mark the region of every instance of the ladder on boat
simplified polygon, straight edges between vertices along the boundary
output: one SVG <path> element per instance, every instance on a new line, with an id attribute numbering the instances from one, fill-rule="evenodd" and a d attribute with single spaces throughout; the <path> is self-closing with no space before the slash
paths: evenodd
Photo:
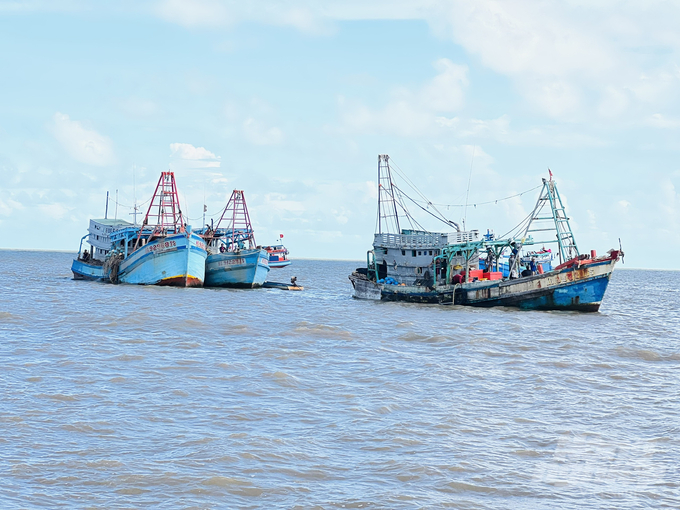
<path id="1" fill-rule="evenodd" d="M 567 261 L 579 256 L 579 252 L 576 243 L 565 208 L 551 174 L 550 180 L 543 179 L 543 188 L 528 224 L 525 237 L 530 233 L 554 230 L 556 233 L 556 238 L 559 248 L 559 253 L 560 263 Z M 540 222 L 543 221 L 550 221 L 555 225 L 548 228 L 531 228 L 534 222 Z M 541 216 L 542 210 L 546 204 L 550 205 L 552 216 Z"/>

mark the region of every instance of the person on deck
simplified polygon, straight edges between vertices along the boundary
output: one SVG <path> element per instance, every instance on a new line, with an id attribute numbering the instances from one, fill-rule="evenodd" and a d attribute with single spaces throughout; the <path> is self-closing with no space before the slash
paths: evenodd
<path id="1" fill-rule="evenodd" d="M 537 268 L 536 261 L 535 257 L 532 257 L 529 264 L 529 269 L 531 270 L 532 274 L 533 275 L 537 273 Z"/>
<path id="2" fill-rule="evenodd" d="M 487 256 L 485 264 L 486 266 L 486 272 L 491 272 L 495 269 L 493 269 L 494 260 L 495 258 L 494 253 L 491 247 L 488 247 L 487 252 Z"/>

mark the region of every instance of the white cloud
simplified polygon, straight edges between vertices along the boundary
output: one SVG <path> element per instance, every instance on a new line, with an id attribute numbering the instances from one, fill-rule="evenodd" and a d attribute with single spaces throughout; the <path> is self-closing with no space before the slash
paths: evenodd
<path id="1" fill-rule="evenodd" d="M 23 210 L 24 206 L 21 203 L 11 199 L 4 200 L 0 199 L 0 215 L 5 216 L 10 216 L 14 211 Z"/>
<path id="2" fill-rule="evenodd" d="M 667 117 L 659 113 L 656 113 L 647 118 L 645 122 L 647 125 L 658 128 L 667 129 L 675 129 L 680 127 L 680 119 Z"/>
<path id="3" fill-rule="evenodd" d="M 49 127 L 53 135 L 66 151 L 76 160 L 88 164 L 98 166 L 107 166 L 113 164 L 115 160 L 113 149 L 113 144 L 110 138 L 97 133 L 94 129 L 89 129 L 83 126 L 80 122 L 71 120 L 68 115 L 57 112 L 54 116 L 52 122 Z"/>
<path id="4" fill-rule="evenodd" d="M 391 94 L 392 98 L 382 110 L 373 110 L 360 103 L 348 101 L 343 97 L 338 98 L 343 124 L 350 129 L 361 132 L 388 132 L 401 136 L 418 136 L 426 134 L 437 128 L 436 114 L 453 112 L 463 107 L 464 89 L 468 84 L 467 66 L 455 64 L 448 59 L 443 58 L 434 62 L 433 66 L 439 73 L 417 90 L 413 91 L 403 87 L 394 89 Z"/>
<path id="5" fill-rule="evenodd" d="M 161 0 L 155 4 L 155 13 L 164 20 L 190 28 L 201 27 L 213 28 L 226 26 L 238 22 L 254 21 L 273 25 L 293 27 L 303 32 L 315 34 L 329 33 L 327 22 L 329 18 L 324 5 L 306 5 L 306 2 L 293 2 L 261 1 L 256 3 L 250 2 L 236 2 L 221 0 Z"/>
<path id="6" fill-rule="evenodd" d="M 439 36 L 453 40 L 478 57 L 484 66 L 511 79 L 528 104 L 547 117 L 570 121 L 582 121 L 594 117 L 606 120 L 614 120 L 631 113 L 641 118 L 650 115 L 649 108 L 658 107 L 668 101 L 676 103 L 679 72 L 673 57 L 680 49 L 680 39 L 676 27 L 680 4 L 660 1 L 640 3 L 606 1 L 593 3 L 580 0 L 548 0 L 538 3 L 528 0 L 403 0 L 363 2 L 356 0 L 310 2 L 306 0 L 292 0 L 285 3 L 265 0 L 256 4 L 221 0 L 164 0 L 157 4 L 157 12 L 166 20 L 188 26 L 213 26 L 246 21 L 291 26 L 306 32 L 324 33 L 328 24 L 340 20 L 425 19 Z M 449 69 L 421 91 L 419 98 L 399 98 L 409 104 L 396 104 L 385 109 L 413 118 L 413 111 L 429 104 L 430 109 L 441 113 L 455 111 L 462 102 L 462 85 L 466 85 L 466 77 L 459 70 Z M 394 117 L 386 111 L 386 120 Z"/>
<path id="7" fill-rule="evenodd" d="M 265 126 L 250 116 L 243 122 L 243 129 L 246 140 L 255 145 L 275 145 L 281 143 L 284 135 L 278 127 L 269 127 Z"/>
<path id="8" fill-rule="evenodd" d="M 221 164 L 220 157 L 203 147 L 196 147 L 187 143 L 172 143 L 170 146 L 171 154 L 170 156 L 172 159 L 188 161 L 192 162 L 192 167 L 197 168 L 219 168 Z"/>
<path id="9" fill-rule="evenodd" d="M 159 16 L 167 21 L 179 24 L 186 27 L 199 27 L 204 26 L 215 27 L 224 25 L 232 21 L 232 19 L 225 4 L 217 0 L 163 0 L 156 5 L 156 12 Z"/>
<path id="10" fill-rule="evenodd" d="M 435 120 L 438 125 L 452 130 L 456 136 L 463 137 L 473 136 L 478 137 L 486 136 L 498 139 L 503 137 L 508 134 L 510 122 L 510 118 L 507 114 L 498 118 L 486 121 L 478 119 L 465 119 L 458 117 L 449 118 L 443 117 L 437 117 Z"/>
<path id="11" fill-rule="evenodd" d="M 441 112 L 451 112 L 460 109 L 463 104 L 464 93 L 463 88 L 468 85 L 467 72 L 467 66 L 455 64 L 447 58 L 442 58 L 433 63 L 434 68 L 440 73 L 422 88 L 420 95 L 420 99 L 422 103 L 432 111 Z"/>
<path id="12" fill-rule="evenodd" d="M 49 218 L 54 219 L 60 219 L 64 218 L 69 211 L 67 207 L 60 203 L 53 203 L 51 204 L 41 204 L 37 206 L 40 212 Z"/>

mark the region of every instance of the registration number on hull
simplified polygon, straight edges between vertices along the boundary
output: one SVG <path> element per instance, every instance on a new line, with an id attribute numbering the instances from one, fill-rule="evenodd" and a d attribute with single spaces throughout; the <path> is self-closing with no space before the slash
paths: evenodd
<path id="1" fill-rule="evenodd" d="M 237 258 L 233 259 L 221 260 L 217 262 L 217 266 L 223 267 L 235 265 L 242 265 L 246 263 L 246 262 L 245 258 Z"/>
<path id="2" fill-rule="evenodd" d="M 165 241 L 146 246 L 146 253 L 160 253 L 177 250 L 177 246 L 176 241 Z"/>

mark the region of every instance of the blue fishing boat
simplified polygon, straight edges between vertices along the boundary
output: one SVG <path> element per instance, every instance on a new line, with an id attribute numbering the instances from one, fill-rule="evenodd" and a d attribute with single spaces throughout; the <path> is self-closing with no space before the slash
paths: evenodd
<path id="1" fill-rule="evenodd" d="M 114 283 L 124 283 L 146 285 L 161 285 L 185 287 L 199 287 L 203 285 L 207 252 L 205 242 L 202 237 L 193 232 L 183 219 L 173 172 L 162 172 L 142 225 L 122 228 L 111 232 L 110 236 L 112 243 L 111 249 L 103 265 L 104 276 Z"/>
<path id="2" fill-rule="evenodd" d="M 205 262 L 205 287 L 236 287 L 253 288 L 260 287 L 266 280 L 269 270 L 269 253 L 264 249 L 256 245 L 254 234 L 247 207 L 243 190 L 234 190 L 215 228 L 206 228 L 201 231 L 201 235 L 207 245 L 208 255 Z M 221 226 L 224 221 L 225 227 Z"/>
<path id="3" fill-rule="evenodd" d="M 71 269 L 75 279 L 92 280 L 105 280 L 104 275 L 103 264 L 111 248 L 111 241 L 110 237 L 111 232 L 117 229 L 133 225 L 125 220 L 103 218 L 105 219 L 91 219 L 89 224 L 88 233 L 81 239 L 77 257 L 73 260 Z M 89 243 L 89 248 L 83 246 L 84 242 Z"/>
<path id="4" fill-rule="evenodd" d="M 623 251 L 612 249 L 604 256 L 598 257 L 594 249 L 587 253 L 580 253 L 555 181 L 550 172 L 550 179 L 542 179 L 543 186 L 531 215 L 517 227 L 517 235 L 502 239 L 485 239 L 475 243 L 447 246 L 438 262 L 448 268 L 437 288 L 440 302 L 482 307 L 507 306 L 540 310 L 567 310 L 591 312 L 599 310 L 615 265 L 623 256 Z M 553 251 L 543 248 L 537 251 L 525 248 L 556 242 L 558 265 L 552 270 Z M 485 249 L 487 255 L 484 270 L 473 268 L 469 260 Z M 466 261 L 464 269 L 453 271 L 448 261 L 451 256 L 462 254 Z M 492 275 L 505 273 L 496 272 L 508 251 L 508 278 L 493 278 Z M 554 232 L 555 238 L 534 241 L 533 233 Z"/>

